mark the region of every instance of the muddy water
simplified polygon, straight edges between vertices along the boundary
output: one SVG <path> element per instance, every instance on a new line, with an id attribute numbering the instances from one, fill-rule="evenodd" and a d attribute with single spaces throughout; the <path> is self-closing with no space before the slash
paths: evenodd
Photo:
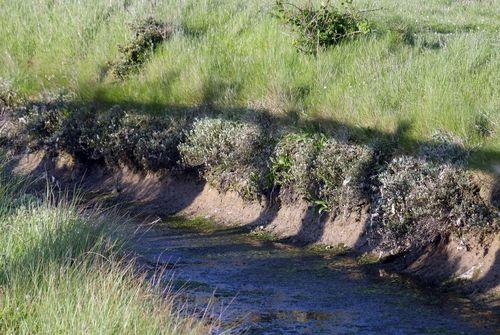
<path id="1" fill-rule="evenodd" d="M 164 268 L 164 280 L 173 283 L 189 310 L 207 313 L 221 321 L 222 325 L 233 328 L 231 333 L 260 334 L 500 334 L 499 317 L 495 311 L 477 310 L 467 300 L 443 295 L 420 289 L 391 276 L 381 276 L 379 272 L 360 266 L 351 258 L 335 256 L 322 256 L 299 249 L 253 240 L 237 229 L 221 229 L 206 234 L 185 230 L 155 227 L 140 233 L 135 241 L 135 246 L 143 262 L 152 269 Z"/>

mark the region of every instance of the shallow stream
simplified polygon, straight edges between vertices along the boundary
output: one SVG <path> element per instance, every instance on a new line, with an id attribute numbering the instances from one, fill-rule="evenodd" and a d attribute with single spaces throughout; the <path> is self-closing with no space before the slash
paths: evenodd
<path id="1" fill-rule="evenodd" d="M 143 262 L 152 269 L 164 269 L 163 279 L 172 283 L 189 310 L 201 313 L 205 311 L 213 318 L 218 318 L 224 327 L 232 327 L 231 333 L 263 334 L 500 334 L 499 315 L 494 311 L 475 308 L 469 300 L 422 288 L 373 268 L 359 265 L 352 257 L 325 255 L 279 244 L 252 239 L 240 229 L 221 228 L 208 232 L 197 232 L 189 230 L 156 226 L 140 233 L 134 241 L 135 247 Z"/>

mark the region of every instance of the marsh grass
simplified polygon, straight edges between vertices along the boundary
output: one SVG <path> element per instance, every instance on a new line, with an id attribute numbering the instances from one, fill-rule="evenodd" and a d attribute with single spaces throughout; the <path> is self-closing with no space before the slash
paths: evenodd
<path id="1" fill-rule="evenodd" d="M 172 295 L 165 292 L 158 286 L 148 283 L 133 263 L 122 258 L 122 243 L 110 238 L 110 227 L 115 219 L 101 211 L 80 210 L 75 200 L 47 195 L 39 197 L 27 194 L 25 190 L 26 180 L 12 178 L 0 167 L 0 333 L 5 334 L 199 334 L 207 332 L 199 322 L 181 315 L 173 305 Z"/>
<path id="2" fill-rule="evenodd" d="M 331 120 L 356 128 L 366 129 L 369 137 L 371 128 L 392 134 L 403 121 L 410 125 L 407 135 L 401 141 L 412 147 L 412 140 L 428 140 L 438 129 L 460 137 L 468 148 L 482 148 L 497 156 L 500 145 L 498 126 L 500 100 L 498 30 L 499 1 L 417 1 L 363 0 L 355 1 L 354 6 L 359 9 L 379 9 L 365 14 L 373 29 L 371 34 L 326 49 L 315 56 L 299 53 L 293 45 L 294 35 L 272 14 L 274 2 L 261 0 L 147 1 L 138 0 L 72 1 L 27 0 L 0 2 L 0 19 L 4 22 L 0 36 L 0 77 L 11 82 L 20 96 L 30 96 L 49 91 L 60 91 L 73 94 L 81 101 L 132 104 L 151 111 L 153 105 L 162 113 L 169 113 L 173 106 L 189 107 L 203 105 L 231 108 L 230 114 L 249 107 L 264 109 L 278 115 L 295 114 L 306 120 Z M 174 35 L 159 47 L 139 71 L 120 83 L 106 80 L 103 74 L 107 62 L 118 57 L 120 45 L 128 43 L 132 37 L 127 25 L 153 15 L 174 27 Z M 475 157 L 479 162 L 488 157 Z"/>

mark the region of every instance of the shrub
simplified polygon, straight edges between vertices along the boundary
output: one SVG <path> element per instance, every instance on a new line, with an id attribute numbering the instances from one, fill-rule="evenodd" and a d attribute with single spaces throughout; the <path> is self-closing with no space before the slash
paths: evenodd
<path id="1" fill-rule="evenodd" d="M 439 164 L 422 159 L 403 156 L 394 159 L 390 162 L 386 170 L 379 175 L 380 186 L 378 203 L 379 215 L 381 215 L 379 231 L 383 240 L 383 245 L 401 250 L 423 246 L 432 242 L 439 236 L 452 232 L 460 236 L 469 232 L 483 232 L 498 230 L 498 221 L 494 217 L 494 213 L 482 200 L 479 194 L 479 187 L 475 185 L 469 173 L 461 169 L 448 164 Z"/>
<path id="2" fill-rule="evenodd" d="M 30 107 L 25 118 L 31 147 L 42 147 L 51 152 L 65 151 L 80 159 L 87 160 L 103 160 L 111 167 L 123 162 L 133 168 L 155 171 L 162 168 L 172 168 L 179 159 L 177 148 L 182 134 L 183 120 L 179 119 L 155 117 L 130 113 L 117 106 L 106 110 L 96 111 L 84 108 L 69 108 L 63 103 L 45 105 L 35 105 Z"/>
<path id="3" fill-rule="evenodd" d="M 179 145 L 179 149 L 183 165 L 187 167 L 201 168 L 203 175 L 208 182 L 222 191 L 231 190 L 236 191 L 245 198 L 254 198 L 265 191 L 266 159 L 269 148 L 262 127 L 255 123 L 247 123 L 236 121 L 204 118 L 196 120 L 191 129 L 187 132 L 185 141 Z"/>
<path id="4" fill-rule="evenodd" d="M 17 94 L 13 88 L 12 87 L 12 83 L 8 81 L 7 81 L 0 77 L 0 111 L 5 107 L 9 107 L 15 105 L 18 101 L 19 99 Z"/>
<path id="5" fill-rule="evenodd" d="M 294 45 L 300 50 L 309 53 L 317 53 L 320 49 L 335 45 L 345 40 L 353 38 L 360 35 L 364 35 L 370 32 L 370 27 L 367 21 L 363 17 L 362 12 L 352 7 L 352 1 L 347 0 L 341 3 L 340 8 L 335 7 L 328 2 L 321 4 L 319 8 L 314 8 L 310 2 L 304 7 L 300 7 L 290 4 L 285 4 L 282 0 L 276 1 L 276 15 L 285 22 L 290 25 L 297 35 Z"/>
<path id="6" fill-rule="evenodd" d="M 333 139 L 329 139 L 320 150 L 314 163 L 314 167 L 312 174 L 314 179 L 317 184 L 316 195 L 316 199 L 322 210 L 331 211 L 342 207 L 347 211 L 360 203 L 367 196 L 369 183 L 368 176 L 375 168 L 373 164 L 375 158 L 375 154 L 373 150 L 365 146 L 343 143 Z"/>
<path id="7" fill-rule="evenodd" d="M 313 135 L 302 133 L 291 133 L 282 137 L 275 148 L 271 161 L 271 178 L 276 186 L 280 186 L 280 199 L 286 202 L 292 202 L 300 198 L 310 199 L 312 194 L 314 194 L 314 182 L 312 174 L 314 167 L 314 162 L 317 154 L 324 144 L 325 140 L 324 136 L 315 134 Z"/>
<path id="8" fill-rule="evenodd" d="M 133 33 L 133 39 L 127 44 L 120 46 L 119 45 L 120 57 L 117 61 L 109 63 L 109 74 L 113 77 L 120 79 L 123 79 L 131 73 L 136 72 L 145 62 L 153 51 L 164 41 L 171 37 L 173 29 L 170 25 L 158 21 L 153 18 L 148 18 L 136 24 L 132 24 L 131 29 Z"/>
<path id="9" fill-rule="evenodd" d="M 457 138 L 447 133 L 441 132 L 436 132 L 432 137 L 430 142 L 420 146 L 419 153 L 422 157 L 428 160 L 440 163 L 451 163 L 456 165 L 460 165 L 464 164 L 468 157 L 469 153 L 461 141 Z"/>
<path id="10" fill-rule="evenodd" d="M 20 119 L 24 126 L 27 134 L 28 144 L 31 148 L 37 148 L 42 147 L 52 152 L 57 150 L 59 147 L 59 140 L 65 123 L 69 117 L 70 113 L 64 106 L 63 102 L 55 101 L 52 102 L 29 105 L 26 109 L 19 111 L 23 114 Z"/>
<path id="11" fill-rule="evenodd" d="M 117 133 L 113 135 L 114 146 L 119 156 L 118 160 L 126 162 L 136 168 L 147 170 L 154 171 L 164 168 L 173 168 L 180 158 L 177 147 L 181 140 L 185 120 L 171 118 L 153 117 L 128 113 L 125 113 L 121 126 Z"/>

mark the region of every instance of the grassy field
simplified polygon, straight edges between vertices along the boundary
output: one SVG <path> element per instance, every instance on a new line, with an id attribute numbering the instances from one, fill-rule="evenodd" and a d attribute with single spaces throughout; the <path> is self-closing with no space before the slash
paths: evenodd
<path id="1" fill-rule="evenodd" d="M 173 106 L 187 108 L 202 105 L 215 106 L 236 113 L 247 108 L 263 109 L 278 115 L 294 115 L 303 120 L 329 120 L 352 129 L 375 130 L 391 135 L 403 123 L 410 126 L 405 138 L 412 140 L 427 140 L 438 130 L 448 132 L 459 138 L 467 147 L 486 151 L 488 160 L 498 160 L 500 145 L 498 122 L 500 118 L 500 2 L 496 0 L 432 0 L 424 1 L 360 0 L 353 2 L 359 9 L 378 9 L 364 14 L 374 29 L 371 34 L 322 51 L 316 56 L 298 52 L 292 44 L 293 36 L 290 30 L 272 14 L 274 1 L 213 0 L 153 1 L 134 0 L 86 1 L 40 0 L 13 1 L 1 0 L 0 5 L 0 18 L 3 23 L 0 36 L 0 77 L 23 96 L 32 96 L 42 92 L 67 92 L 84 102 L 104 101 L 109 103 L 130 104 L 149 110 L 155 109 L 167 114 Z M 175 26 L 174 36 L 157 49 L 140 71 L 123 81 L 112 81 L 103 76 L 107 62 L 118 58 L 118 47 L 131 39 L 127 24 L 151 15 Z"/>
<path id="2" fill-rule="evenodd" d="M 199 334 L 207 332 L 196 322 L 183 319 L 172 310 L 172 298 L 162 296 L 159 289 L 148 284 L 142 278 L 138 278 L 133 266 L 124 264 L 117 255 L 120 246 L 108 239 L 107 230 L 111 219 L 103 219 L 102 213 L 82 213 L 73 201 L 55 201 L 49 196 L 40 199 L 25 193 L 26 181 L 11 179 L 0 166 L 0 334 L 7 334 Z"/>

